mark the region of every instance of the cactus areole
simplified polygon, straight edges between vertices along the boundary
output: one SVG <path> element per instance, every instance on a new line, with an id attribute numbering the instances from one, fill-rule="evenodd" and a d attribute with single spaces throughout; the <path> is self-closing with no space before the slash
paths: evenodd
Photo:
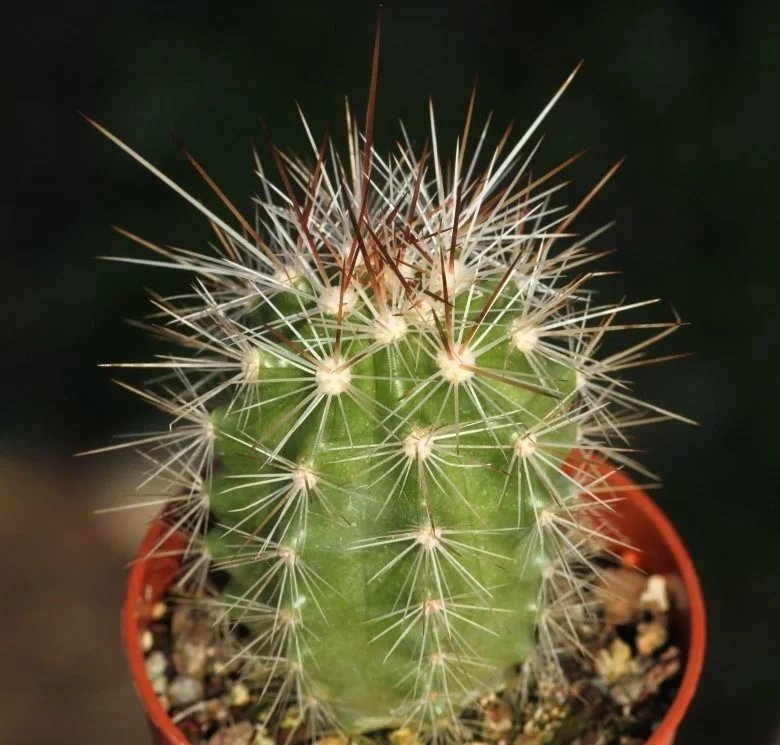
<path id="1" fill-rule="evenodd" d="M 154 329 L 184 351 L 133 367 L 154 368 L 158 378 L 139 394 L 172 416 L 170 428 L 145 438 L 154 477 L 167 479 L 173 530 L 186 531 L 189 581 L 217 568 L 228 574 L 220 597 L 226 616 L 250 631 L 240 656 L 250 670 L 265 669 L 270 701 L 295 704 L 310 719 L 351 733 L 407 725 L 431 736 L 449 730 L 466 704 L 500 684 L 507 671 L 523 661 L 543 674 L 560 669 L 559 655 L 577 647 L 577 625 L 587 611 L 589 561 L 603 535 L 578 496 L 587 489 L 563 465 L 574 447 L 628 464 L 623 429 L 677 415 L 634 399 L 619 371 L 642 364 L 647 345 L 677 328 L 679 321 L 641 325 L 651 334 L 616 353 L 598 355 L 605 334 L 628 327 L 623 313 L 646 303 L 606 305 L 588 288 L 589 237 L 574 237 L 570 224 L 614 169 L 573 209 L 557 207 L 554 177 L 570 160 L 545 175 L 530 174 L 529 157 L 540 122 L 570 81 L 565 83 L 517 143 L 501 136 L 493 153 L 485 152 L 488 130 L 473 132 L 473 97 L 463 132 L 450 156 L 441 155 L 432 109 L 430 141 L 417 150 L 407 136 L 386 156 L 373 147 L 375 65 L 364 132 L 348 110 L 345 152 L 305 130 L 312 151 L 307 161 L 272 150 L 273 176 L 255 159 L 261 189 L 251 221 L 232 205 L 192 157 L 187 155 L 215 192 L 215 208 L 202 204 L 102 127 L 95 126 L 202 212 L 213 228 L 213 245 L 204 253 L 155 245 L 122 231 L 157 254 L 149 263 L 184 270 L 196 277 L 190 293 L 154 302 L 160 315 Z"/>

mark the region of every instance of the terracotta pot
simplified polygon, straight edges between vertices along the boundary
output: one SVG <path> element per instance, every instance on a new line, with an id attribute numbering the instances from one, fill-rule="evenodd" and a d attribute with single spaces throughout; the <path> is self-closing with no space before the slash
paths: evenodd
<path id="1" fill-rule="evenodd" d="M 706 631 L 703 597 L 693 564 L 681 540 L 668 520 L 654 502 L 623 473 L 613 471 L 603 462 L 590 460 L 585 467 L 606 476 L 605 485 L 621 497 L 609 519 L 638 552 L 625 552 L 625 560 L 651 573 L 680 575 L 687 594 L 687 608 L 678 610 L 672 617 L 673 631 L 685 654 L 686 662 L 679 692 L 658 728 L 647 741 L 646 745 L 671 745 L 695 691 L 703 663 Z M 177 556 L 186 541 L 179 535 L 170 536 L 160 545 L 167 529 L 162 522 L 154 522 L 149 529 L 130 573 L 122 615 L 123 638 L 133 681 L 149 719 L 154 745 L 190 745 L 161 706 L 145 674 L 143 657 L 138 636 L 150 623 L 152 605 L 163 596 L 180 565 Z M 144 559 L 153 550 L 156 555 Z"/>

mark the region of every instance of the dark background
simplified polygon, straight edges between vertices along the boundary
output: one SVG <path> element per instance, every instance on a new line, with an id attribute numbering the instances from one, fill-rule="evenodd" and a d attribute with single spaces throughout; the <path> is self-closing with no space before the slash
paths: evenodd
<path id="1" fill-rule="evenodd" d="M 72 452 L 102 445 L 114 434 L 145 427 L 149 412 L 115 385 L 97 362 L 148 358 L 153 349 L 142 333 L 121 322 L 148 312 L 145 285 L 164 292 L 183 287 L 184 278 L 145 268 L 93 260 L 100 254 L 140 256 L 140 250 L 109 230 L 116 223 L 155 241 L 198 249 L 211 237 L 201 217 L 77 117 L 77 109 L 91 115 L 204 200 L 207 190 L 183 161 L 171 134 L 196 154 L 229 196 L 246 209 L 257 185 L 251 172 L 250 139 L 262 144 L 261 115 L 280 146 L 306 147 L 293 103 L 301 103 L 315 132 L 342 126 L 344 94 L 364 111 L 376 7 L 372 2 L 134 2 L 121 9 L 110 3 L 75 0 L 64 4 L 16 2 L 7 10 L 3 163 L 10 195 L 2 199 L 0 261 L 2 424 L 0 428 L 0 638 L 4 662 L 0 685 L 0 742 L 123 745 L 146 742 L 143 719 L 124 669 L 117 629 L 122 566 L 138 530 L 90 514 L 125 486 L 132 465 L 115 458 L 72 460 Z M 667 424 L 641 433 L 644 461 L 665 478 L 658 500 L 678 527 L 699 567 L 708 605 L 710 633 L 705 674 L 679 738 L 680 745 L 727 743 L 769 745 L 780 718 L 777 479 L 780 403 L 777 393 L 780 252 L 777 241 L 780 31 L 778 6 L 753 2 L 388 2 L 384 6 L 377 140 L 390 148 L 401 116 L 419 142 L 426 136 L 427 95 L 436 99 L 441 141 L 451 145 L 461 126 L 472 82 L 478 74 L 478 115 L 494 110 L 494 135 L 511 119 L 521 133 L 582 57 L 586 65 L 541 130 L 547 135 L 536 162 L 539 174 L 586 145 L 593 149 L 572 171 L 571 203 L 624 153 L 628 162 L 578 223 L 584 231 L 616 218 L 618 224 L 597 242 L 599 247 L 619 249 L 601 265 L 624 273 L 604 288 L 609 299 L 664 297 L 691 323 L 663 351 L 693 351 L 695 356 L 636 374 L 638 394 L 700 421 L 701 427 Z"/>

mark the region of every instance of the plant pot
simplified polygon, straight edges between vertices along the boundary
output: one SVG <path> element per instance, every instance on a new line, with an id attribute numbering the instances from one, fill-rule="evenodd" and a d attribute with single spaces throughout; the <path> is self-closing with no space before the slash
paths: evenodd
<path id="1" fill-rule="evenodd" d="M 605 477 L 605 485 L 621 498 L 610 512 L 610 521 L 621 534 L 637 551 L 626 552 L 626 561 L 637 565 L 648 573 L 675 574 L 681 577 L 687 596 L 687 608 L 676 610 L 671 619 L 673 632 L 684 653 L 686 661 L 679 690 L 671 706 L 656 730 L 647 741 L 646 745 L 673 745 L 677 729 L 687 710 L 696 689 L 703 663 L 706 631 L 703 597 L 693 564 L 680 538 L 668 520 L 655 503 L 623 473 L 600 461 L 589 459 L 584 466 Z M 155 521 L 149 528 L 130 573 L 122 615 L 123 638 L 133 681 L 149 719 L 154 745 L 190 745 L 188 741 L 174 724 L 159 702 L 146 675 L 139 637 L 151 620 L 152 607 L 165 593 L 180 566 L 179 555 L 186 542 L 181 535 L 173 535 L 160 542 L 169 529 L 160 521 Z"/>

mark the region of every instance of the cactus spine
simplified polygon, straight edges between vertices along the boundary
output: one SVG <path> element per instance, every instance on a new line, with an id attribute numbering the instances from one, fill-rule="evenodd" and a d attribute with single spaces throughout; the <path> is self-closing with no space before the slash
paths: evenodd
<path id="1" fill-rule="evenodd" d="M 164 369 L 165 378 L 139 394 L 174 417 L 170 429 L 148 438 L 153 474 L 170 482 L 172 527 L 189 533 L 189 577 L 217 567 L 230 573 L 220 599 L 230 617 L 251 630 L 241 657 L 266 672 L 268 694 L 278 703 L 291 697 L 311 720 L 352 732 L 409 724 L 432 737 L 451 730 L 460 709 L 499 683 L 509 667 L 528 659 L 554 670 L 559 653 L 577 646 L 577 619 L 587 612 L 588 557 L 601 534 L 579 497 L 585 487 L 564 466 L 573 449 L 597 452 L 628 464 L 623 428 L 675 415 L 635 400 L 617 373 L 642 363 L 647 344 L 677 328 L 678 322 L 643 326 L 656 329 L 650 338 L 601 360 L 596 355 L 605 333 L 628 327 L 616 320 L 635 305 L 599 305 L 579 269 L 594 259 L 585 239 L 571 240 L 568 226 L 607 177 L 573 211 L 552 206 L 558 188 L 547 181 L 564 166 L 534 181 L 525 153 L 542 119 L 564 90 L 571 76 L 516 145 L 503 136 L 482 173 L 475 168 L 487 134 L 471 134 L 473 99 L 450 166 L 440 155 L 432 109 L 430 142 L 419 153 L 406 137 L 387 158 L 373 149 L 374 74 L 365 134 L 347 111 L 348 148 L 344 160 L 326 139 L 318 145 L 303 122 L 313 153 L 313 165 L 271 149 L 279 184 L 255 161 L 262 188 L 252 224 L 214 187 L 236 221 L 225 222 L 100 126 L 94 125 L 184 197 L 208 219 L 217 237 L 208 255 L 157 246 L 125 232 L 159 255 L 150 263 L 181 269 L 196 275 L 191 294 L 154 301 L 164 321 L 154 328 L 187 351 L 136 367 Z"/>

